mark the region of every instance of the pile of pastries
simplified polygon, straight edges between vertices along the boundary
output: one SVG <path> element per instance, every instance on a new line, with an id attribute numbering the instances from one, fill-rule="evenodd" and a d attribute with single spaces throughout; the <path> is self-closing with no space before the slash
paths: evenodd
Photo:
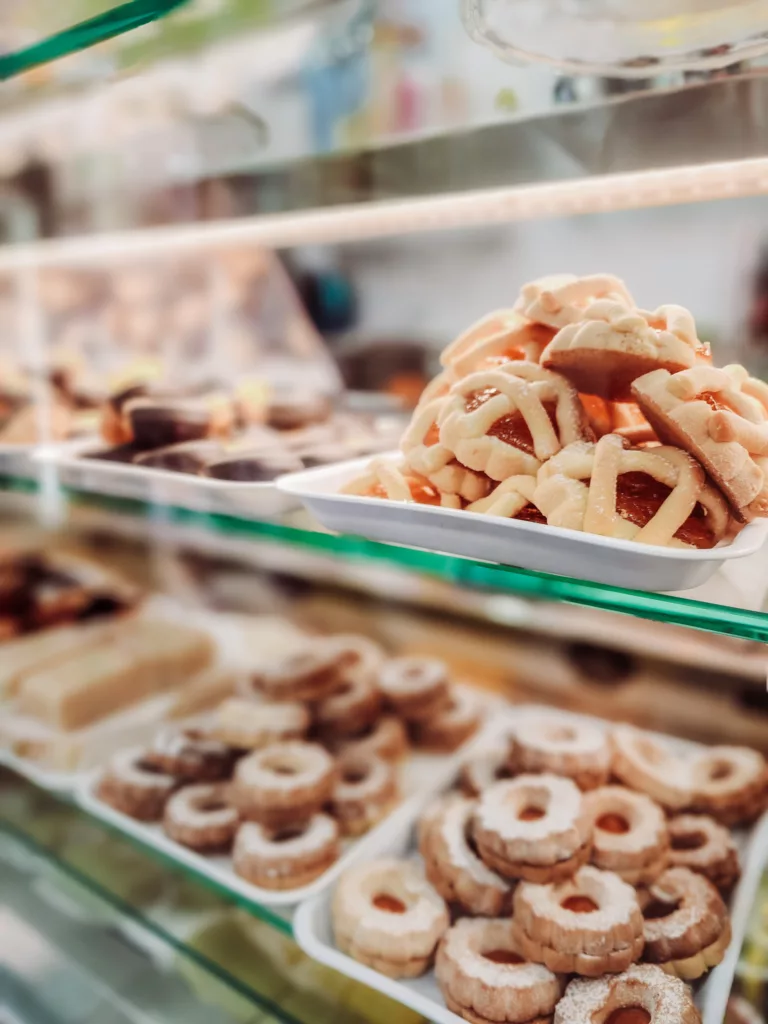
<path id="1" fill-rule="evenodd" d="M 269 395 L 253 381 L 231 390 L 190 389 L 185 392 L 140 383 L 117 391 L 104 404 L 100 424 L 102 436 L 110 447 L 85 452 L 86 458 L 133 464 L 146 469 L 157 469 L 233 481 L 266 482 L 286 473 L 383 450 L 394 442 L 393 423 L 387 419 L 334 410 L 331 399 L 321 394 L 297 391 Z"/>
<path id="2" fill-rule="evenodd" d="M 367 472 L 344 487 L 344 493 L 460 509 L 661 546 L 711 548 L 754 518 L 768 515 L 768 386 L 737 365 L 715 368 L 708 345 L 699 340 L 693 316 L 681 306 L 664 305 L 652 312 L 639 309 L 623 282 L 611 275 L 545 277 L 523 287 L 513 309 L 493 312 L 463 334 L 442 353 L 443 371 L 428 385 L 401 441 L 402 462 L 375 460 Z"/>
<path id="3" fill-rule="evenodd" d="M 763 755 L 744 747 L 712 747 L 681 755 L 644 732 L 625 725 L 609 730 L 573 717 L 551 712 L 519 715 L 504 741 L 463 766 L 459 787 L 426 809 L 418 826 L 420 860 L 387 859 L 356 865 L 344 873 L 335 890 L 332 912 L 336 945 L 343 952 L 393 978 L 414 978 L 432 968 L 447 1006 L 473 1024 L 667 1024 L 691 1024 L 701 1021 L 688 986 L 722 960 L 732 936 L 726 898 L 740 875 L 739 852 L 729 829 L 752 823 L 766 807 L 768 772 Z"/>
<path id="4" fill-rule="evenodd" d="M 209 719 L 163 728 L 148 748 L 123 750 L 113 758 L 96 789 L 100 800 L 141 821 L 160 821 L 169 838 L 200 853 L 231 852 L 234 872 L 257 886 L 274 890 L 296 889 L 319 877 L 339 857 L 341 837 L 361 835 L 385 817 L 400 798 L 397 764 L 407 755 L 411 743 L 423 749 L 449 753 L 471 737 L 481 725 L 480 705 L 466 690 L 452 686 L 445 663 L 423 656 L 386 659 L 380 647 L 363 636 L 339 636 L 317 640 L 270 663 L 242 681 L 239 695 L 224 700 Z"/>

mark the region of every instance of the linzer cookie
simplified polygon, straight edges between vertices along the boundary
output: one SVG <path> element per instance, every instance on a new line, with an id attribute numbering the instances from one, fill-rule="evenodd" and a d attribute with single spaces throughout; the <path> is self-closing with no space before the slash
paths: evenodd
<path id="1" fill-rule="evenodd" d="M 660 438 L 687 451 L 699 461 L 728 499 L 736 518 L 743 523 L 768 513 L 768 486 L 765 475 L 768 465 L 768 385 L 749 376 L 744 367 L 733 365 L 720 369 L 705 365 L 672 374 L 664 370 L 657 370 L 638 379 L 633 384 L 631 393 Z"/>
<path id="2" fill-rule="evenodd" d="M 613 751 L 612 772 L 625 785 L 648 795 L 667 810 L 678 810 L 691 805 L 693 790 L 690 764 L 644 732 L 628 726 L 620 726 L 613 730 L 610 737 Z"/>
<path id="3" fill-rule="evenodd" d="M 495 370 L 473 373 L 454 385 L 445 400 L 439 418 L 439 442 L 455 454 L 456 459 L 464 466 L 487 475 L 493 480 L 502 481 L 513 475 L 535 473 L 540 465 L 566 445 L 592 436 L 576 391 L 560 376 L 531 363 L 507 363 Z"/>
<path id="4" fill-rule="evenodd" d="M 318 745 L 294 741 L 274 744 L 252 753 L 238 762 L 232 783 L 231 800 L 244 818 L 259 822 L 270 828 L 279 829 L 308 819 L 323 807 L 331 796 L 336 779 L 336 767 L 332 756 Z"/>
<path id="5" fill-rule="evenodd" d="M 587 793 L 584 803 L 594 828 L 593 846 L 591 858 L 592 864 L 601 869 L 612 871 L 634 886 L 646 885 L 654 881 L 668 865 L 670 839 L 665 817 L 661 807 L 648 797 L 619 786 L 605 786 Z"/>
<path id="6" fill-rule="evenodd" d="M 582 393 L 595 395 L 614 402 L 630 402 L 632 398 L 631 386 L 637 378 L 653 370 L 664 369 L 673 373 L 694 366 L 698 343 L 694 321 L 689 312 L 678 306 L 663 306 L 651 313 L 629 308 L 621 303 L 604 300 L 594 303 L 585 310 L 583 319 L 564 326 L 555 336 L 541 356 L 541 366 L 561 373 Z"/>
<path id="7" fill-rule="evenodd" d="M 590 977 L 622 972 L 639 959 L 643 949 L 643 920 L 634 889 L 614 874 L 588 866 L 580 869 L 572 878 L 559 884 L 539 885 L 523 882 L 516 889 L 514 899 L 513 932 L 526 958 L 545 965 L 557 973 L 575 973 Z"/>
<path id="8" fill-rule="evenodd" d="M 517 940 L 511 920 L 482 918 L 475 920 L 462 919 L 448 930 L 439 946 L 435 973 L 448 1008 L 474 1024 L 542 1024 L 549 1021 L 564 987 L 564 980 L 543 966 L 527 960 Z"/>
<path id="9" fill-rule="evenodd" d="M 611 757 L 609 744 L 604 732 L 591 723 L 562 718 L 556 714 L 544 714 L 537 716 L 526 716 L 514 727 L 509 758 L 510 767 L 521 773 L 550 773 L 572 778 L 581 790 L 588 790 L 604 784 L 608 779 Z"/>
<path id="10" fill-rule="evenodd" d="M 710 749 L 694 757 L 691 763 L 692 809 L 710 814 L 727 825 L 734 826 L 752 823 L 766 807 L 768 771 L 764 757 L 759 752 L 742 747 L 718 746 Z"/>
<path id="11" fill-rule="evenodd" d="M 668 446 L 645 449 L 630 448 L 624 438 L 609 433 L 594 444 L 580 443 L 569 446 L 547 462 L 539 471 L 534 500 L 551 525 L 646 544 L 677 547 L 711 548 L 725 536 L 730 523 L 727 505 L 718 491 L 708 483 L 702 467 L 684 451 Z"/>
<path id="12" fill-rule="evenodd" d="M 227 850 L 231 845 L 239 824 L 239 816 L 236 810 L 228 801 L 226 784 L 221 783 L 186 786 L 174 794 L 166 804 L 163 817 L 163 826 L 168 836 L 175 841 L 192 849 L 205 852 L 218 852 Z"/>
<path id="13" fill-rule="evenodd" d="M 337 823 L 329 815 L 318 813 L 306 821 L 280 828 L 271 828 L 260 823 L 248 821 L 242 824 L 236 833 L 233 851 L 233 866 L 236 873 L 255 885 L 268 890 L 296 889 L 309 884 L 325 872 L 339 857 L 339 835 Z"/>
<path id="14" fill-rule="evenodd" d="M 571 981 L 555 1011 L 553 1024 L 594 1024 L 599 1021 L 603 1024 L 701 1024 L 701 1018 L 695 1006 L 690 989 L 681 981 L 656 966 L 644 964 L 632 966 L 618 975 L 593 980 L 577 979 Z"/>
<path id="15" fill-rule="evenodd" d="M 708 816 L 699 814 L 682 814 L 669 819 L 668 826 L 671 848 L 669 852 L 669 866 L 683 867 L 703 875 L 722 892 L 729 892 L 740 876 L 740 864 L 737 846 L 729 830 Z"/>
<path id="16" fill-rule="evenodd" d="M 339 764 L 339 777 L 335 785 L 330 802 L 330 811 L 339 823 L 343 835 L 355 836 L 363 834 L 385 817 L 393 809 L 398 799 L 398 787 L 396 771 L 391 763 L 375 756 L 357 755 L 353 753 L 342 757 Z"/>

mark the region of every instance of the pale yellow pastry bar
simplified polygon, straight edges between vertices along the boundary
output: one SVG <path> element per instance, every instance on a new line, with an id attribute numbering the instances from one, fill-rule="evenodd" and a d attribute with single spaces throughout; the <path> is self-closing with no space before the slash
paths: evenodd
<path id="1" fill-rule="evenodd" d="M 214 652 L 213 643 L 207 634 L 170 621 L 148 621 L 139 619 L 124 623 L 107 642 L 96 645 L 60 663 L 29 675 L 20 683 L 18 699 L 18 710 L 63 730 L 77 729 L 140 701 L 157 692 L 174 688 L 210 663 Z"/>
<path id="2" fill-rule="evenodd" d="M 114 625 L 102 622 L 60 628 L 46 632 L 27 635 L 3 644 L 0 660 L 0 698 L 10 698 L 15 696 L 23 679 L 31 673 L 60 664 L 63 659 L 99 642 Z"/>

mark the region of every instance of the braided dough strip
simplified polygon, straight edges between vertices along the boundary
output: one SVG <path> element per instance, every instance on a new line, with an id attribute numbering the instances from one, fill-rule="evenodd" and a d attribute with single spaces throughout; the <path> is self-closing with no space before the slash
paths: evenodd
<path id="1" fill-rule="evenodd" d="M 440 442 L 454 452 L 459 462 L 475 471 L 484 472 L 494 480 L 502 481 L 513 475 L 535 473 L 543 462 L 569 443 L 588 437 L 590 433 L 577 393 L 563 378 L 531 363 L 518 362 L 502 365 L 498 369 L 470 374 L 451 389 L 439 417 Z M 534 454 L 530 454 L 488 433 L 497 421 L 515 413 L 521 415 L 531 435 Z M 482 404 L 467 413 L 466 407 L 473 395 L 486 391 L 496 392 Z M 556 428 L 552 425 L 544 403 L 555 402 Z"/>
<path id="2" fill-rule="evenodd" d="M 661 439 L 685 448 L 699 460 L 728 498 L 738 519 L 745 521 L 768 512 L 768 392 L 766 384 L 749 377 L 744 367 L 734 365 L 721 369 L 704 365 L 698 365 L 673 375 L 662 369 L 644 375 L 632 384 L 632 393 Z M 721 409 L 714 409 L 706 399 L 705 395 L 712 395 Z"/>
<path id="3" fill-rule="evenodd" d="M 728 525 L 728 513 L 722 497 L 707 484 L 704 472 L 693 459 L 681 450 L 666 446 L 648 449 L 629 449 L 621 437 L 609 433 L 593 445 L 583 443 L 566 448 L 541 468 L 533 501 L 546 516 L 549 524 L 621 539 L 632 539 L 640 543 L 668 546 L 688 546 L 674 537 L 699 503 L 705 508 L 712 531 L 716 539 L 723 537 Z M 640 527 L 623 518 L 617 510 L 617 489 L 619 475 L 630 472 L 644 473 L 672 490 L 646 526 Z"/>

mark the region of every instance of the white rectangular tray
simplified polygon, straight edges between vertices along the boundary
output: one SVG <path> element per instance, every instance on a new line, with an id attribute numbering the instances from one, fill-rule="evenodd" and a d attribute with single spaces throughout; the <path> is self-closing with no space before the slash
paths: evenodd
<path id="1" fill-rule="evenodd" d="M 436 1024 L 465 1024 L 462 1018 L 447 1009 L 432 971 L 418 978 L 409 980 L 393 980 L 338 950 L 334 943 L 331 918 L 332 888 L 302 903 L 294 917 L 294 933 L 297 943 L 309 956 L 343 974 L 367 985 L 415 1011 Z M 766 857 L 768 838 L 768 813 L 740 844 L 743 868 L 743 875 L 731 899 L 733 940 L 723 961 L 710 972 L 696 993 L 696 1000 L 703 1014 L 703 1024 L 722 1024 L 740 948 L 746 931 L 751 907 Z M 409 821 L 403 816 L 397 825 L 378 837 L 378 842 L 366 851 L 368 860 L 389 856 L 417 858 L 414 830 L 420 814 L 429 797 L 413 805 Z M 508 713 L 495 716 L 494 722 L 475 748 L 480 749 L 507 728 L 513 717 L 546 712 L 556 715 L 566 721 L 587 721 L 607 728 L 611 724 L 595 718 L 538 706 L 510 707 Z M 699 745 L 649 732 L 662 742 L 688 750 Z"/>
<path id="2" fill-rule="evenodd" d="M 160 825 L 140 822 L 114 809 L 99 799 L 95 792 L 99 775 L 91 775 L 77 790 L 76 801 L 89 813 L 112 825 L 169 858 L 185 865 L 213 881 L 221 887 L 254 904 L 264 906 L 292 906 L 324 890 L 348 867 L 359 859 L 376 855 L 389 832 L 399 832 L 403 821 L 407 826 L 424 802 L 447 785 L 472 746 L 470 742 L 451 756 L 414 752 L 400 767 L 400 780 L 403 799 L 393 812 L 363 837 L 344 842 L 340 858 L 317 879 L 308 885 L 292 890 L 276 891 L 260 888 L 234 873 L 231 855 L 207 856 L 193 851 L 169 839 Z"/>
<path id="3" fill-rule="evenodd" d="M 725 560 L 747 557 L 759 550 L 768 535 L 768 520 L 758 520 L 745 527 L 732 542 L 707 550 L 689 550 L 646 545 L 495 516 L 443 508 L 339 493 L 342 486 L 362 473 L 370 463 L 370 457 L 285 475 L 276 482 L 282 492 L 300 500 L 329 530 L 496 563 L 634 589 L 663 592 L 686 590 L 703 584 Z M 382 458 L 398 460 L 400 453 L 390 453 Z"/>
<path id="4" fill-rule="evenodd" d="M 38 448 L 34 460 L 55 467 L 61 483 L 80 490 L 163 505 L 172 505 L 200 512 L 258 518 L 277 516 L 297 506 L 296 499 L 278 489 L 274 482 L 251 482 L 229 481 L 127 464 L 83 458 L 83 453 L 106 447 L 98 438 Z"/>
<path id="5" fill-rule="evenodd" d="M 39 474 L 34 461 L 34 456 L 40 446 L 33 444 L 0 444 L 0 474 L 33 479 Z"/>

